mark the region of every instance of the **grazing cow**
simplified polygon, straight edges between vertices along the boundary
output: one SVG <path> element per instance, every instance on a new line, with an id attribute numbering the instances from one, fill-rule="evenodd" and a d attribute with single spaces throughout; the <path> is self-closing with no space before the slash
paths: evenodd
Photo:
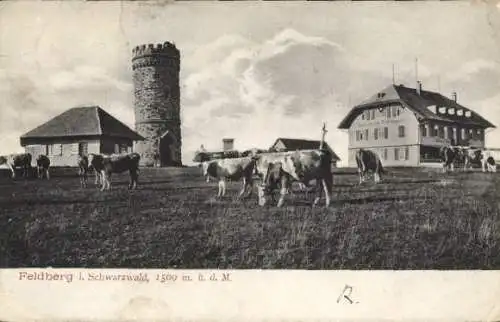
<path id="1" fill-rule="evenodd" d="M 244 157 L 240 158 L 219 159 L 202 162 L 203 174 L 208 183 L 210 176 L 218 181 L 218 190 L 217 197 L 224 196 L 226 191 L 226 181 L 231 180 L 238 181 L 242 179 L 243 181 L 243 185 L 238 197 L 241 197 L 250 186 L 250 189 L 248 195 L 251 195 L 252 191 L 251 187 L 253 182 L 252 177 L 255 166 L 255 161 L 253 157 Z"/>
<path id="2" fill-rule="evenodd" d="M 373 172 L 374 180 L 375 184 L 376 183 L 380 182 L 382 173 L 386 173 L 379 156 L 375 152 L 368 150 L 361 149 L 357 151 L 355 157 L 358 169 L 360 184 L 365 180 L 365 175 L 370 172 Z"/>
<path id="3" fill-rule="evenodd" d="M 496 163 L 493 157 L 491 155 L 484 159 L 486 160 L 483 164 L 483 172 L 496 172 L 497 168 L 496 167 Z"/>
<path id="4" fill-rule="evenodd" d="M 97 154 L 89 154 L 89 160 L 90 164 L 95 171 L 100 173 L 101 181 L 102 184 L 101 191 L 106 190 L 104 189 L 110 190 L 110 181 L 112 173 L 122 173 L 129 170 L 130 178 L 129 189 L 134 189 L 137 187 L 140 155 L 137 153 L 130 153 L 128 154 L 114 155 L 108 156 Z"/>
<path id="5" fill-rule="evenodd" d="M 464 165 L 463 166 L 463 171 L 465 171 L 475 163 L 478 164 L 485 163 L 481 160 L 483 160 L 483 155 L 481 150 L 480 149 L 476 149 L 462 148 L 463 149 L 458 149 L 457 158 L 458 159 L 459 158 L 463 161 Z"/>
<path id="6" fill-rule="evenodd" d="M 83 189 L 83 187 L 87 187 L 88 178 L 89 164 L 89 160 L 87 156 L 83 155 L 79 155 L 78 160 L 78 169 L 79 169 L 78 173 L 80 180 L 80 185 Z"/>
<path id="7" fill-rule="evenodd" d="M 0 165 L 4 164 L 11 170 L 13 180 L 16 176 L 15 173 L 15 169 L 20 167 L 23 171 L 21 176 L 28 177 L 31 170 L 31 166 L 32 156 L 30 153 L 22 153 L 20 154 L 13 154 L 5 156 L 0 156 Z"/>
<path id="8" fill-rule="evenodd" d="M 37 177 L 41 179 L 45 173 L 45 175 L 46 179 L 50 179 L 49 169 L 50 167 L 50 159 L 45 155 L 42 154 L 37 157 L 36 161 L 37 165 Z"/>
<path id="9" fill-rule="evenodd" d="M 440 148 L 439 152 L 443 167 L 443 172 L 447 173 L 447 170 L 451 170 L 453 173 L 454 169 L 454 162 L 464 153 L 457 149 L 452 148 L 454 147 L 448 146 L 444 146 Z"/>
<path id="10" fill-rule="evenodd" d="M 325 192 L 325 206 L 329 207 L 333 184 L 333 175 L 331 167 L 331 162 L 332 156 L 327 150 L 306 150 L 284 153 L 277 153 L 261 154 L 257 156 L 256 168 L 262 179 L 262 183 L 258 186 L 259 192 L 259 205 L 264 206 L 267 202 L 266 196 L 272 192 L 273 188 L 280 187 L 280 198 L 278 202 L 278 208 L 283 205 L 284 199 L 290 188 L 293 181 L 300 182 L 307 186 L 312 180 L 316 180 L 316 195 L 312 206 L 316 206 L 321 198 L 322 190 Z"/>

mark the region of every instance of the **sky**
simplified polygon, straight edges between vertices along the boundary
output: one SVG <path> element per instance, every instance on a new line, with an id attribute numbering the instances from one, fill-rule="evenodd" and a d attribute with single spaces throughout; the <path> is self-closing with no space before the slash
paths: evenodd
<path id="1" fill-rule="evenodd" d="M 460 103 L 476 112 L 500 127 L 500 7 L 493 3 L 461 2 L 187 2 L 169 3 L 139 2 L 1 2 L 0 10 L 0 155 L 24 150 L 19 144 L 19 136 L 72 107 L 97 104 L 134 129 L 132 70 L 131 66 L 132 48 L 140 44 L 174 42 L 181 52 L 181 120 L 183 163 L 190 163 L 194 153 L 202 143 L 208 151 L 221 149 L 223 137 L 235 138 L 235 149 L 267 148 L 279 137 L 320 139 L 323 121 L 327 123 L 326 141 L 342 159 L 341 165 L 347 162 L 347 132 L 337 129 L 338 124 L 353 106 L 392 83 L 392 67 L 394 63 L 396 83 L 415 87 L 415 58 L 418 58 L 418 76 L 426 90 L 438 91 L 449 97 L 456 90 Z M 500 129 L 487 131 L 486 142 L 487 147 L 500 147 Z"/>

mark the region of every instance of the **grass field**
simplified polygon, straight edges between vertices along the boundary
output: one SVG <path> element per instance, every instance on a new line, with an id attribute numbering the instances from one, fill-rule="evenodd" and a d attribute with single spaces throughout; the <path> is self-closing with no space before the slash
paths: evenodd
<path id="1" fill-rule="evenodd" d="M 127 191 L 128 175 L 113 176 L 112 190 L 102 193 L 95 188 L 92 177 L 88 188 L 82 189 L 73 171 L 55 169 L 51 181 L 0 178 L 0 267 L 51 267 L 211 268 L 376 269 L 500 269 L 500 222 L 498 196 L 500 192 L 500 178 L 499 174 L 467 173 L 444 174 L 434 171 L 427 172 L 415 169 L 392 169 L 381 184 L 366 183 L 358 187 L 355 172 L 343 171 L 335 174 L 333 203 L 328 209 L 311 207 L 312 195 L 299 191 L 289 196 L 285 208 L 258 207 L 256 195 L 244 201 L 235 200 L 240 183 L 229 183 L 226 198 L 216 201 L 217 183 L 205 183 L 198 168 L 176 169 L 142 169 L 137 191 Z"/>

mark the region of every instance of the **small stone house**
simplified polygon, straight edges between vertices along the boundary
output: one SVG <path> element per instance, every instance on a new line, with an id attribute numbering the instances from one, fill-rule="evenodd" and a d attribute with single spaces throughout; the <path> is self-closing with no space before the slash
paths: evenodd
<path id="1" fill-rule="evenodd" d="M 141 136 L 98 106 L 73 107 L 20 137 L 20 143 L 27 153 L 31 153 L 35 160 L 39 154 L 46 154 L 50 159 L 53 166 L 77 166 L 78 154 L 98 153 L 109 154 L 116 153 L 133 152 L 133 142 L 143 140 Z"/>

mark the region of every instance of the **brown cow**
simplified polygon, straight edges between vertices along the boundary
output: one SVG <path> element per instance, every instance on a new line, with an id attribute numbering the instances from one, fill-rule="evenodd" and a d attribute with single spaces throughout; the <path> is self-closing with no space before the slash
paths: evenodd
<path id="1" fill-rule="evenodd" d="M 37 157 L 36 161 L 37 165 L 37 178 L 42 179 L 45 173 L 46 180 L 50 179 L 50 175 L 49 171 L 50 165 L 50 159 L 45 155 L 42 154 Z"/>
<path id="2" fill-rule="evenodd" d="M 360 149 L 356 154 L 355 158 L 357 163 L 360 182 L 359 181 L 360 185 L 365 179 L 365 175 L 370 172 L 373 172 L 374 182 L 376 183 L 380 182 L 381 178 L 381 174 L 386 172 L 382 164 L 379 156 L 375 152 L 368 150 Z"/>
<path id="3" fill-rule="evenodd" d="M 28 177 L 32 168 L 31 163 L 32 159 L 32 155 L 29 153 L 21 153 L 19 154 L 12 154 L 4 156 L 0 156 L 0 165 L 4 164 L 11 170 L 13 180 L 16 176 L 15 171 L 16 168 L 22 168 L 22 176 Z"/>
<path id="4" fill-rule="evenodd" d="M 203 174 L 208 183 L 210 176 L 218 181 L 218 190 L 217 197 L 224 196 L 226 191 L 226 180 L 232 180 L 237 181 L 241 179 L 243 180 L 243 185 L 238 197 L 241 197 L 247 191 L 249 187 L 251 188 L 253 180 L 252 176 L 254 172 L 255 162 L 254 157 L 245 157 L 241 158 L 219 159 L 202 162 Z M 252 192 L 252 189 L 249 190 L 249 196 Z"/>
<path id="5" fill-rule="evenodd" d="M 80 185 L 82 188 L 87 186 L 88 179 L 89 163 L 88 157 L 84 155 L 79 155 L 78 160 L 78 173 L 80 180 Z"/>
<path id="6" fill-rule="evenodd" d="M 98 154 L 89 154 L 89 162 L 95 171 L 100 173 L 102 186 L 101 191 L 106 190 L 104 189 L 110 190 L 110 181 L 112 173 L 122 173 L 126 171 L 129 171 L 130 178 L 129 189 L 133 189 L 137 188 L 140 156 L 138 153 L 131 153 L 127 154 L 106 156 Z"/>
<path id="7" fill-rule="evenodd" d="M 325 206 L 329 207 L 333 185 L 333 175 L 331 167 L 331 162 L 332 156 L 327 150 L 305 150 L 293 152 L 261 154 L 257 156 L 256 167 L 262 178 L 262 184 L 258 186 L 259 194 L 259 205 L 264 206 L 267 202 L 266 196 L 270 194 L 273 187 L 280 186 L 280 198 L 278 202 L 278 208 L 283 205 L 285 196 L 288 192 L 293 181 L 301 182 L 307 185 L 314 179 L 316 182 L 316 196 L 312 206 L 316 206 L 321 198 L 322 190 L 325 192 Z"/>

